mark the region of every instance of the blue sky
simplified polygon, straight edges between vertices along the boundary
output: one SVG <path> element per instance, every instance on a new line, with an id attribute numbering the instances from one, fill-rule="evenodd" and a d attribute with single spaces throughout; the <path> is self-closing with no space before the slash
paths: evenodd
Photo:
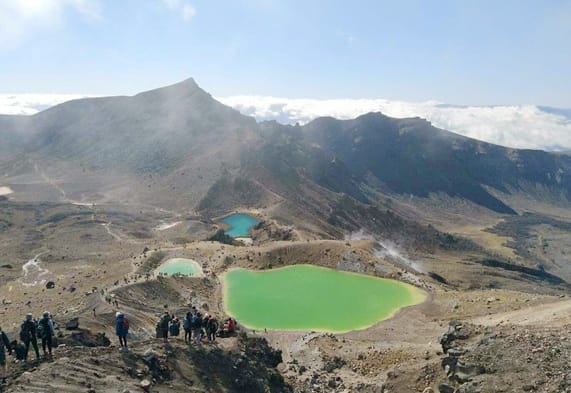
<path id="1" fill-rule="evenodd" d="M 425 1 L 243 0 L 0 0 L 0 93 L 130 94 L 172 83 L 193 76 L 203 88 L 217 96 L 244 94 L 321 98 L 379 98 L 420 101 L 431 99 L 457 104 L 483 105 L 524 103 L 571 107 L 571 0 L 514 1 Z"/>

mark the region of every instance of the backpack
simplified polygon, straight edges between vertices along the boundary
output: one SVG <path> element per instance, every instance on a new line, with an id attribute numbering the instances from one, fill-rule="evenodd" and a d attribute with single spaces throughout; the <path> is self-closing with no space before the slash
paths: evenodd
<path id="1" fill-rule="evenodd" d="M 210 322 L 210 331 L 215 332 L 218 330 L 219 326 L 218 321 L 215 319 L 211 319 Z"/>
<path id="2" fill-rule="evenodd" d="M 169 332 L 171 336 L 178 336 L 180 332 L 180 330 L 179 326 L 175 323 L 171 323 L 169 327 Z"/>
<path id="3" fill-rule="evenodd" d="M 49 319 L 43 318 L 38 322 L 37 329 L 37 337 L 39 338 L 43 338 L 48 336 L 51 335 L 51 330 L 49 324 Z"/>
<path id="4" fill-rule="evenodd" d="M 183 328 L 186 330 L 190 330 L 192 325 L 191 324 L 191 319 L 187 317 L 185 317 L 183 321 Z"/>
<path id="5" fill-rule="evenodd" d="M 24 321 L 22 325 L 21 326 L 20 337 L 21 341 L 26 341 L 30 339 L 31 333 L 31 326 L 33 326 L 33 322 L 31 321 Z"/>
<path id="6" fill-rule="evenodd" d="M 129 330 L 129 322 L 127 318 L 123 318 L 122 324 L 122 328 L 125 332 Z"/>
<path id="7" fill-rule="evenodd" d="M 16 358 L 18 360 L 24 360 L 26 356 L 26 352 L 25 345 L 21 343 L 17 343 L 15 348 Z"/>
<path id="8" fill-rule="evenodd" d="M 6 346 L 6 343 L 9 343 L 8 339 L 5 333 L 3 332 L 4 331 L 0 332 L 0 352 L 4 350 L 4 348 L 9 349 L 9 346 Z"/>
<path id="9" fill-rule="evenodd" d="M 202 313 L 201 315 L 198 311 L 196 314 L 192 314 L 192 315 L 190 318 L 190 327 L 195 329 L 201 327 L 202 327 Z"/>
<path id="10" fill-rule="evenodd" d="M 163 330 L 164 330 L 168 329 L 169 323 L 171 319 L 170 316 L 165 315 L 161 318 L 160 323 L 160 325 Z"/>

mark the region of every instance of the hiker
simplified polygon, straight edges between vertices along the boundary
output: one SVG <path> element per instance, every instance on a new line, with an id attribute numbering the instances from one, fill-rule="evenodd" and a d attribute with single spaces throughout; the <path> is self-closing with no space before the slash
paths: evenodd
<path id="1" fill-rule="evenodd" d="M 163 338 L 165 343 L 168 342 L 169 324 L 171 320 L 171 318 L 168 312 L 169 311 L 166 311 L 161 318 L 158 324 L 158 332 L 159 338 Z"/>
<path id="2" fill-rule="evenodd" d="M 185 334 L 185 338 L 184 336 L 185 343 L 190 343 L 191 339 L 191 314 L 192 313 L 188 312 L 187 313 L 183 320 L 183 327 Z"/>
<path id="3" fill-rule="evenodd" d="M 201 313 L 199 312 L 194 308 L 195 313 L 191 315 L 191 319 L 192 339 L 195 344 L 199 344 L 201 343 L 202 335 L 202 327 L 203 321 Z"/>
<path id="4" fill-rule="evenodd" d="M 30 343 L 31 343 L 34 349 L 36 356 L 36 360 L 39 360 L 40 358 L 37 340 L 37 334 L 36 321 L 33 320 L 33 315 L 29 312 L 21 326 L 20 334 L 20 338 L 23 342 L 26 349 L 25 354 L 24 361 L 27 361 Z"/>
<path id="5" fill-rule="evenodd" d="M 116 323 L 115 325 L 116 329 L 116 333 L 119 338 L 121 349 L 127 349 L 127 337 L 129 329 L 129 321 L 122 312 L 116 312 Z"/>
<path id="6" fill-rule="evenodd" d="M 175 337 L 179 336 L 180 332 L 180 321 L 177 319 L 179 318 L 173 317 L 175 318 L 171 320 L 169 328 L 169 332 L 170 336 L 174 336 Z"/>
<path id="7" fill-rule="evenodd" d="M 219 326 L 218 321 L 212 316 L 208 316 L 206 326 L 207 337 L 210 342 L 214 342 L 215 340 L 216 334 L 218 330 Z"/>
<path id="8" fill-rule="evenodd" d="M 237 323 L 235 319 L 231 318 L 228 318 L 224 323 L 222 329 L 219 334 L 220 337 L 228 337 L 234 335 L 236 328 Z"/>
<path id="9" fill-rule="evenodd" d="M 55 334 L 53 321 L 50 317 L 50 313 L 46 310 L 43 314 L 41 319 L 39 320 L 37 330 L 38 336 L 41 340 L 42 344 L 42 347 L 44 358 L 49 354 L 50 358 L 52 355 L 52 349 L 53 345 L 52 342 L 52 338 Z M 48 354 L 46 352 L 46 346 L 48 350 Z"/>
<path id="10" fill-rule="evenodd" d="M 11 356 L 12 350 L 10 342 L 8 339 L 7 335 L 3 332 L 0 326 L 0 365 L 2 368 L 2 384 L 6 384 L 7 374 L 6 351 L 6 349 Z"/>
<path id="11" fill-rule="evenodd" d="M 236 326 L 236 321 L 232 318 L 228 318 L 224 325 L 224 331 L 229 334 L 231 334 L 235 332 Z"/>
<path id="12" fill-rule="evenodd" d="M 13 340 L 11 343 L 11 348 L 13 353 L 15 353 L 16 361 L 16 363 L 23 361 L 25 358 L 25 346 L 24 344 L 20 342 L 20 344 L 17 340 Z"/>

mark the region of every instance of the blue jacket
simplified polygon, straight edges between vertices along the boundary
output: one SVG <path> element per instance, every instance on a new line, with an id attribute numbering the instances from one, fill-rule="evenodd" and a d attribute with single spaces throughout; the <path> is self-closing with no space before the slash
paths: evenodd
<path id="1" fill-rule="evenodd" d="M 122 314 L 120 314 L 120 315 L 116 317 L 116 326 L 115 324 L 116 330 L 116 334 L 119 336 L 127 335 L 128 333 L 128 328 L 126 329 L 123 322 L 124 322 L 125 316 Z"/>
<path id="2" fill-rule="evenodd" d="M 183 328 L 186 330 L 190 330 L 191 328 L 191 317 L 187 316 L 185 316 L 183 322 Z"/>

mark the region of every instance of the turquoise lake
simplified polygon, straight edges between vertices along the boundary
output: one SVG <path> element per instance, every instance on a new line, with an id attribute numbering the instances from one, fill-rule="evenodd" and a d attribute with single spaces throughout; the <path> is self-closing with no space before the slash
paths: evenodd
<path id="1" fill-rule="evenodd" d="M 195 261 L 191 259 L 181 258 L 174 258 L 170 259 L 161 265 L 155 272 L 170 275 L 178 274 L 182 275 L 198 277 L 203 276 L 203 272 L 201 266 Z"/>
<path id="2" fill-rule="evenodd" d="M 245 237 L 249 236 L 250 231 L 259 221 L 254 217 L 248 214 L 239 213 L 241 214 L 233 214 L 223 218 L 219 221 L 225 224 L 229 227 L 225 232 L 225 234 L 235 238 L 238 237 Z"/>
<path id="3" fill-rule="evenodd" d="M 243 325 L 255 329 L 340 332 L 364 329 L 392 316 L 401 308 L 421 303 L 426 299 L 426 294 L 415 287 L 402 282 L 308 265 L 296 265 L 271 270 L 257 271 L 237 268 L 230 270 L 223 275 L 224 291 L 224 306 L 228 314 L 238 319 Z"/>

